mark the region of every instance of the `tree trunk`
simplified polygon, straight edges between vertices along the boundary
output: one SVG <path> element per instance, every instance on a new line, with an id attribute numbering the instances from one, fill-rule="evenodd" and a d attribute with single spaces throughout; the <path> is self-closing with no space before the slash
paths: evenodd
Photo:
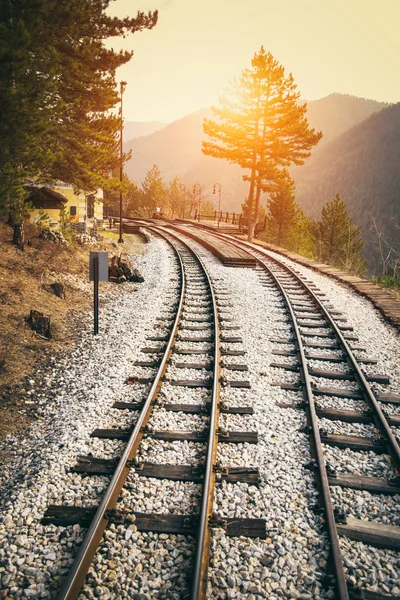
<path id="1" fill-rule="evenodd" d="M 258 83 L 256 117 L 254 136 L 253 147 L 252 165 L 251 172 L 251 179 L 248 202 L 248 241 L 251 242 L 253 241 L 254 232 L 255 224 L 254 226 L 253 207 L 254 189 L 255 183 L 257 163 L 257 154 L 258 134 L 258 130 L 260 118 L 258 111 L 259 111 L 260 99 L 261 84 L 261 80 L 259 77 Z"/>
<path id="2" fill-rule="evenodd" d="M 14 224 L 13 231 L 13 241 L 12 239 L 13 244 L 17 245 L 23 252 L 25 243 L 24 231 L 24 227 L 23 223 L 17 223 L 19 224 Z"/>
<path id="3" fill-rule="evenodd" d="M 15 223 L 14 214 L 10 211 L 8 214 L 8 216 L 6 224 L 11 227 L 14 227 Z"/>
<path id="4" fill-rule="evenodd" d="M 252 241 L 254 236 L 255 237 L 256 237 L 256 233 L 255 233 L 258 220 L 259 209 L 261 192 L 260 182 L 260 178 L 258 178 L 257 181 L 256 192 L 256 196 L 254 214 L 254 218 L 252 224 Z"/>
<path id="5" fill-rule="evenodd" d="M 262 178 L 259 171 L 258 173 L 256 191 L 256 200 L 254 214 L 254 218 L 252 214 L 251 229 L 251 240 L 250 239 L 250 232 L 249 235 L 249 242 L 254 240 L 253 239 L 258 221 L 259 206 L 260 202 L 261 190 L 261 182 Z M 267 110 L 268 102 L 270 94 L 270 83 L 268 83 L 268 87 L 266 97 L 264 100 L 264 107 L 263 116 L 264 120 L 263 125 L 262 144 L 264 148 L 267 128 Z M 260 102 L 260 80 L 259 85 L 257 103 L 257 110 Z M 257 142 L 257 135 L 254 142 Z M 257 127 L 258 132 L 258 126 L 259 122 L 258 120 Z M 249 225 L 249 233 L 250 231 L 250 223 Z"/>
<path id="6" fill-rule="evenodd" d="M 254 231 L 253 207 L 254 188 L 255 170 L 252 169 L 252 173 L 248 201 L 248 241 L 251 242 L 253 241 Z"/>

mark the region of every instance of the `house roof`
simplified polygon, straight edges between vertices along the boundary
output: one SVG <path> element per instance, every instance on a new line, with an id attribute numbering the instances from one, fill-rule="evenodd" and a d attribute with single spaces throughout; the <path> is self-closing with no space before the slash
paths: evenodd
<path id="1" fill-rule="evenodd" d="M 35 208 L 52 209 L 62 208 L 62 206 L 68 202 L 67 198 L 60 193 L 55 191 L 50 188 L 44 186 L 42 187 L 28 186 L 25 188 L 31 192 L 27 199 L 32 203 Z"/>

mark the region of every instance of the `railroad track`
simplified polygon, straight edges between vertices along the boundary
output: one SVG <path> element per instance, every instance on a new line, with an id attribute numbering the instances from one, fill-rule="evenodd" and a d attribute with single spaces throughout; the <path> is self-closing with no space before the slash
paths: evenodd
<path id="1" fill-rule="evenodd" d="M 134 363 L 140 369 L 150 370 L 147 377 L 133 375 L 127 379 L 126 384 L 143 390 L 143 398 L 136 402 L 115 402 L 114 408 L 137 415 L 135 426 L 127 428 L 113 427 L 93 430 L 91 437 L 127 441 L 119 460 L 97 458 L 91 455 L 79 457 L 73 471 L 83 475 L 110 476 L 110 482 L 98 507 L 53 505 L 48 508 L 42 523 L 64 526 L 78 523 L 88 529 L 59 594 L 58 599 L 77 598 L 86 580 L 90 581 L 93 560 L 108 534 L 130 540 L 134 532 L 153 532 L 164 535 L 166 540 L 172 535 L 179 541 L 181 535 L 194 540 L 190 573 L 187 578 L 185 590 L 166 588 L 167 597 L 206 598 L 211 532 L 213 527 L 221 528 L 230 536 L 265 537 L 266 525 L 263 519 L 218 518 L 213 512 L 215 482 L 245 482 L 256 486 L 260 478 L 256 467 L 220 467 L 217 461 L 217 443 L 230 444 L 257 443 L 256 431 L 226 431 L 219 427 L 219 414 L 253 414 L 250 406 L 226 406 L 220 403 L 220 371 L 222 358 L 244 356 L 244 351 L 237 348 L 241 341 L 231 321 L 229 299 L 223 289 L 217 293 L 199 256 L 175 236 L 158 232 L 173 247 L 180 269 L 180 290 L 163 316 L 161 334 L 148 338 L 153 345 L 142 349 L 146 359 Z M 188 514 L 175 511 L 150 513 L 134 511 L 129 489 L 136 489 L 145 478 L 186 482 L 199 486 L 194 512 Z M 148 453 L 148 444 L 159 444 L 181 442 L 203 448 L 194 453 L 201 459 L 188 464 L 148 462 L 140 460 L 140 455 Z M 166 411 L 175 424 L 195 422 L 191 429 L 156 430 L 150 423 L 157 423 L 157 411 Z M 175 402 L 174 389 L 192 390 L 191 403 Z M 223 385 L 245 388 L 249 386 L 247 380 L 224 380 Z M 229 362 L 224 366 L 233 372 L 246 370 L 246 365 Z M 146 451 L 141 449 L 145 441 Z"/>
<path id="2" fill-rule="evenodd" d="M 348 575 L 340 548 L 339 535 L 365 544 L 396 551 L 400 551 L 400 528 L 376 522 L 347 518 L 345 512 L 332 498 L 334 487 L 392 496 L 400 493 L 400 480 L 398 474 L 400 466 L 399 430 L 400 416 L 388 414 L 383 406 L 400 404 L 400 396 L 389 392 L 375 392 L 370 384 L 377 383 L 382 387 L 390 382 L 387 376 L 365 372 L 369 365 L 376 364 L 376 360 L 365 356 L 365 349 L 357 345 L 358 339 L 342 314 L 334 308 L 314 284 L 283 262 L 253 245 L 229 238 L 234 245 L 246 250 L 255 258 L 263 285 L 273 290 L 277 289 L 283 302 L 284 320 L 291 332 L 289 336 L 270 339 L 276 344 L 275 355 L 281 357 L 270 366 L 293 374 L 291 382 L 281 381 L 274 384 L 290 394 L 292 402 L 278 403 L 280 407 L 306 410 L 307 424 L 303 431 L 309 435 L 313 459 L 309 467 L 315 473 L 320 493 L 320 509 L 329 535 L 330 554 L 328 583 L 334 584 L 337 599 L 360 598 L 380 599 L 399 597 L 352 588 L 353 580 Z M 337 474 L 325 456 L 328 447 L 391 455 L 394 476 L 390 478 Z M 343 434 L 339 430 L 347 424 L 359 424 L 370 428 L 363 435 Z M 357 403 L 354 408 L 342 408 L 341 401 Z M 226 242 L 226 236 L 218 236 Z"/>

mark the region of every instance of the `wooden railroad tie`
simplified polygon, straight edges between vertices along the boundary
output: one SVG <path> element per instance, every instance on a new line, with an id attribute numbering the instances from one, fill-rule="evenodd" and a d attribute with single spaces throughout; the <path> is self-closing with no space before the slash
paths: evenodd
<path id="1" fill-rule="evenodd" d="M 168 430 L 155 431 L 148 428 L 144 428 L 143 434 L 148 437 L 155 439 L 166 441 L 189 441 L 199 443 L 206 443 L 208 439 L 208 433 L 200 431 Z M 218 434 L 218 441 L 221 443 L 258 443 L 258 433 L 254 431 L 220 431 Z M 114 439 L 127 441 L 132 433 L 133 429 L 115 428 L 105 429 L 95 429 L 90 435 L 90 437 L 105 439 Z"/>
<path id="2" fill-rule="evenodd" d="M 133 523 L 137 531 L 187 535 L 196 536 L 198 525 L 198 515 L 149 514 L 136 512 L 126 512 L 113 510 L 106 514 L 106 518 L 112 522 L 128 525 Z M 89 527 L 98 507 L 82 507 L 50 505 L 42 520 L 43 525 L 53 524 L 60 526 L 79 524 L 84 527 Z M 266 521 L 262 519 L 232 518 L 224 518 L 214 517 L 210 523 L 211 527 L 222 528 L 229 537 L 237 537 L 241 536 L 266 539 Z"/>
<path id="3" fill-rule="evenodd" d="M 316 413 L 319 418 L 325 418 L 334 421 L 341 421 L 351 423 L 362 423 L 366 424 L 370 423 L 374 423 L 372 412 L 366 411 L 362 412 L 355 410 L 349 410 L 330 408 L 323 408 L 316 405 Z M 304 409 L 304 405 L 301 403 L 297 404 L 281 402 L 276 402 L 277 406 L 284 408 Z M 394 426 L 400 426 L 400 415 L 386 416 L 386 418 L 389 425 Z"/>
<path id="4" fill-rule="evenodd" d="M 203 482 L 204 478 L 204 466 L 195 467 L 191 465 L 182 465 L 156 464 L 148 462 L 136 462 L 126 465 L 133 470 L 142 477 L 199 483 Z M 77 463 L 70 471 L 87 475 L 106 475 L 110 476 L 114 473 L 118 460 L 97 458 L 90 456 L 80 456 Z M 242 482 L 251 485 L 259 485 L 260 481 L 260 474 L 257 467 L 226 467 L 216 469 L 217 477 L 217 481 L 224 481 L 232 483 Z"/>
<path id="5" fill-rule="evenodd" d="M 309 376 L 318 377 L 335 380 L 351 381 L 355 381 L 355 377 L 352 373 L 319 369 L 308 368 Z M 370 382 L 374 382 L 382 384 L 389 384 L 390 380 L 388 376 L 379 374 L 366 374 L 365 379 Z M 299 364 L 293 365 L 285 363 L 276 363 L 270 363 L 270 367 L 280 368 L 284 370 L 295 372 L 299 372 Z"/>
<path id="6" fill-rule="evenodd" d="M 172 403 L 168 402 L 160 405 L 160 407 L 167 411 L 174 412 L 181 412 L 189 414 L 209 414 L 209 408 L 207 404 L 192 404 Z M 254 414 L 254 410 L 253 407 L 239 406 L 228 406 L 221 402 L 220 409 L 221 413 L 228 414 Z M 113 408 L 121 410 L 126 410 L 135 411 L 140 410 L 144 407 L 144 402 L 131 403 L 129 402 L 121 402 L 119 401 L 114 403 Z"/>

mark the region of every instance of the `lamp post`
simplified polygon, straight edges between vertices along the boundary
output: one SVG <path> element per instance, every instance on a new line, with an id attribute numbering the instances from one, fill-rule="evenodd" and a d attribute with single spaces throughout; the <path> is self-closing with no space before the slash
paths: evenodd
<path id="1" fill-rule="evenodd" d="M 121 104 L 120 135 L 120 175 L 119 173 L 120 184 L 119 213 L 119 236 L 118 243 L 123 243 L 122 232 L 122 191 L 123 169 L 123 93 L 126 87 L 127 83 L 121 80 L 120 85 Z"/>
<path id="2" fill-rule="evenodd" d="M 201 187 L 199 183 L 195 183 L 193 187 L 193 193 L 195 198 L 196 193 L 196 189 L 198 189 L 199 199 L 198 219 L 198 222 L 200 222 L 200 217 L 201 199 Z"/>
<path id="3" fill-rule="evenodd" d="M 220 227 L 220 223 L 221 207 L 221 187 L 220 183 L 215 183 L 213 187 L 213 192 L 214 196 L 216 193 L 216 186 L 218 186 L 219 199 L 218 204 L 218 219 L 217 224 L 218 222 L 218 228 Z"/>

